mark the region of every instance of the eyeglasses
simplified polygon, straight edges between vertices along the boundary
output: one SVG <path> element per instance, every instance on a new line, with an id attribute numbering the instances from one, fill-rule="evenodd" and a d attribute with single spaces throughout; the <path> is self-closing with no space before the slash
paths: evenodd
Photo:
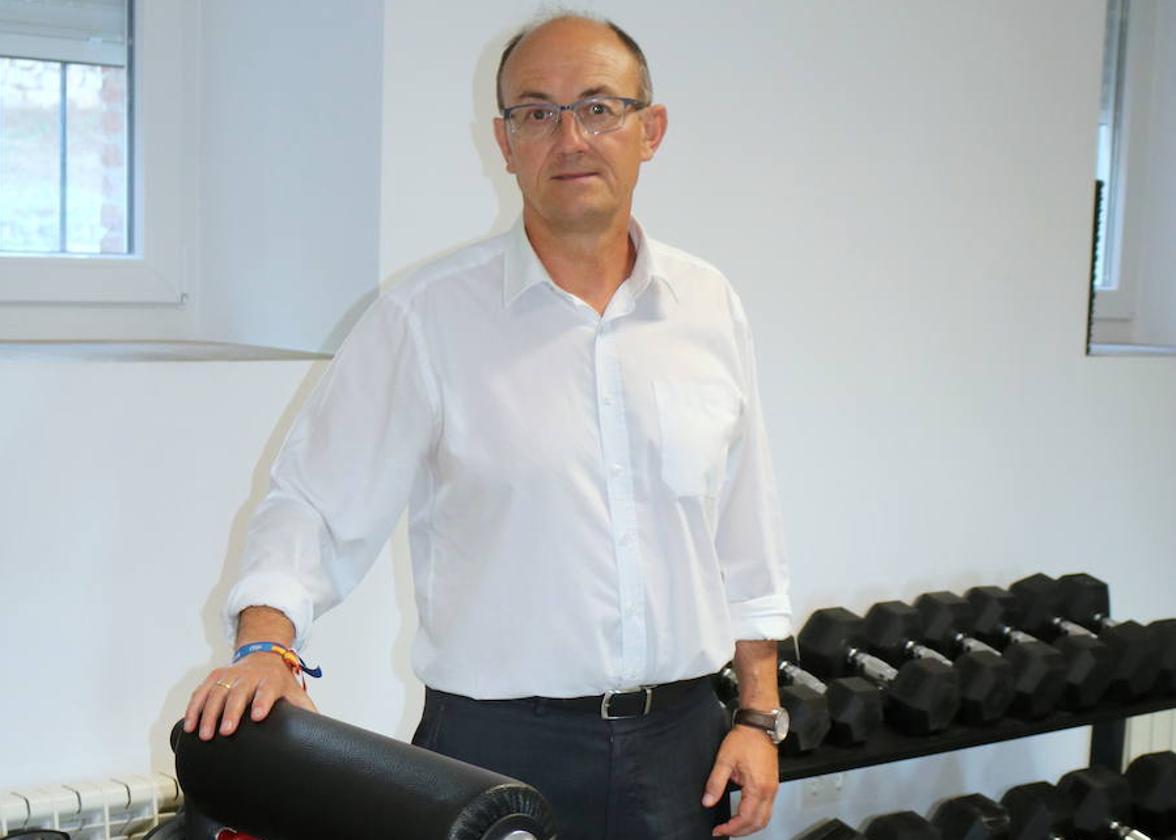
<path id="1" fill-rule="evenodd" d="M 527 103 L 506 108 L 501 112 L 510 133 L 522 140 L 542 139 L 554 135 L 564 111 L 570 111 L 575 117 L 581 129 L 589 135 L 596 135 L 621 129 L 629 109 L 641 110 L 649 104 L 633 98 L 606 96 L 592 96 L 564 105 L 543 102 Z"/>

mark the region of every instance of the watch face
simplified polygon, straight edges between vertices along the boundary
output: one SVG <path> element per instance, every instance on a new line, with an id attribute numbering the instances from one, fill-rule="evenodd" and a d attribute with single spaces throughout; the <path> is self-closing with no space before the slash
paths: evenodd
<path id="1" fill-rule="evenodd" d="M 773 741 L 778 744 L 784 740 L 788 732 L 790 720 L 788 712 L 785 709 L 781 708 L 776 710 L 775 721 L 775 729 Z"/>

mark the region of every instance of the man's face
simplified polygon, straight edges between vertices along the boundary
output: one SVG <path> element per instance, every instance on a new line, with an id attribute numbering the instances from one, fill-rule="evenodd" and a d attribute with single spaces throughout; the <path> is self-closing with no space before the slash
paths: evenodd
<path id="1" fill-rule="evenodd" d="M 666 113 L 661 105 L 628 113 L 621 129 L 596 135 L 585 134 L 571 112 L 563 112 L 558 126 L 551 136 L 525 139 L 509 131 L 503 119 L 495 119 L 495 135 L 510 172 L 516 175 L 527 214 L 536 215 L 551 229 L 566 232 L 591 232 L 602 229 L 622 214 L 626 221 L 641 162 L 651 159 L 666 129 Z M 538 101 L 565 104 L 593 95 L 639 98 L 640 74 L 638 63 L 612 31 L 600 23 L 566 18 L 545 24 L 526 36 L 512 52 L 503 70 L 502 87 L 506 107 Z"/>

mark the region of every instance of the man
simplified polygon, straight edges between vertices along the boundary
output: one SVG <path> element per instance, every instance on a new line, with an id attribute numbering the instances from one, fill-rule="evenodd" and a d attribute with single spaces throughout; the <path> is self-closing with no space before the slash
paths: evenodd
<path id="1" fill-rule="evenodd" d="M 722 275 L 701 261 L 648 239 L 630 214 L 640 164 L 652 158 L 667 130 L 666 108 L 652 104 L 648 69 L 638 46 L 613 24 L 562 14 L 525 30 L 507 45 L 500 67 L 495 138 L 523 196 L 523 217 L 513 230 L 438 260 L 379 298 L 352 332 L 297 421 L 273 467 L 271 490 L 251 521 L 243 576 L 228 600 L 239 646 L 263 640 L 298 647 L 314 616 L 338 602 L 364 574 L 407 503 L 420 628 L 414 643 L 413 668 L 427 686 L 425 710 L 413 742 L 530 782 L 552 802 L 562 840 L 581 838 L 687 838 L 747 834 L 767 825 L 777 785 L 777 749 L 767 731 L 778 706 L 775 641 L 790 632 L 786 566 L 782 558 L 774 484 L 761 416 L 750 335 L 741 305 Z M 233 732 L 247 707 L 261 720 L 278 698 L 314 708 L 281 658 L 259 651 L 211 674 L 192 696 L 184 724 L 205 738 Z M 732 655 L 749 724 L 728 725 L 705 678 Z M 738 813 L 716 827 L 728 780 L 742 786 Z"/>

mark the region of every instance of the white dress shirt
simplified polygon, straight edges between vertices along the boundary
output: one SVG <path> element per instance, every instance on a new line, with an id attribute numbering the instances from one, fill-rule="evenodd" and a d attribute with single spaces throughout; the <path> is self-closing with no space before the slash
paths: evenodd
<path id="1" fill-rule="evenodd" d="M 229 595 L 226 612 L 231 632 L 238 611 L 253 604 L 279 608 L 293 621 L 301 647 L 313 618 L 339 602 L 366 573 L 407 504 L 419 628 L 411 656 L 417 677 L 433 688 L 478 698 L 573 697 L 714 673 L 731 656 L 736 639 L 780 639 L 791 633 L 788 581 L 774 478 L 761 412 L 751 335 L 740 301 L 723 275 L 705 262 L 647 238 L 635 220 L 629 232 L 638 252 L 632 274 L 616 291 L 603 315 L 554 284 L 531 247 L 521 221 L 512 230 L 435 261 L 382 295 L 359 320 L 296 420 L 271 471 L 272 485 L 249 524 L 242 577 Z"/>

